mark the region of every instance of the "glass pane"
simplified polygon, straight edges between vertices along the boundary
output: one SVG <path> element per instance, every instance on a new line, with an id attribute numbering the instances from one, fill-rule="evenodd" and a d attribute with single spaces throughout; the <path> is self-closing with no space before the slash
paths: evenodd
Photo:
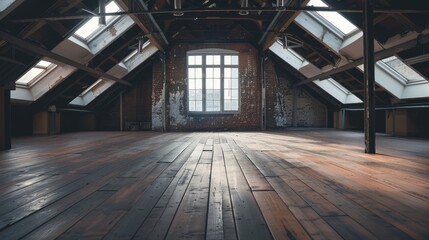
<path id="1" fill-rule="evenodd" d="M 195 79 L 189 79 L 189 84 L 188 88 L 191 89 L 195 89 Z"/>
<path id="2" fill-rule="evenodd" d="M 195 56 L 188 56 L 188 65 L 195 65 Z"/>
<path id="3" fill-rule="evenodd" d="M 206 93 L 206 97 L 207 101 L 211 101 L 214 100 L 214 95 L 213 90 L 207 90 Z"/>
<path id="4" fill-rule="evenodd" d="M 198 100 L 202 100 L 202 90 L 196 90 L 196 99 Z"/>
<path id="5" fill-rule="evenodd" d="M 214 79 L 214 83 L 213 88 L 216 89 L 220 89 L 220 79 Z"/>
<path id="6" fill-rule="evenodd" d="M 238 68 L 232 68 L 231 77 L 234 78 L 238 78 Z"/>
<path id="7" fill-rule="evenodd" d="M 220 55 L 215 55 L 214 58 L 214 65 L 220 65 L 220 61 L 221 57 Z"/>
<path id="8" fill-rule="evenodd" d="M 229 100 L 224 100 L 224 110 L 228 111 L 231 110 L 231 101 Z"/>
<path id="9" fill-rule="evenodd" d="M 392 56 L 381 60 L 383 62 L 387 65 L 394 71 L 398 73 L 403 77 L 407 79 L 408 82 L 413 82 L 426 80 L 414 70 L 410 67 L 404 63 L 398 58 L 396 56 Z"/>
<path id="10" fill-rule="evenodd" d="M 226 78 L 230 78 L 231 76 L 231 68 L 225 68 L 224 71 L 224 77 Z"/>
<path id="11" fill-rule="evenodd" d="M 213 90 L 214 96 L 214 100 L 220 100 L 220 90 Z"/>
<path id="12" fill-rule="evenodd" d="M 95 32 L 99 29 L 101 28 L 101 27 L 98 22 L 98 17 L 92 17 L 92 18 L 79 28 L 75 33 L 77 35 L 81 37 L 82 38 L 86 39 Z M 120 9 L 117 4 L 113 1 L 110 2 L 110 3 L 106 5 L 105 12 L 107 13 L 111 13 L 118 12 Z M 115 16 L 106 16 L 106 21 L 107 23 L 112 20 Z"/>
<path id="13" fill-rule="evenodd" d="M 191 78 L 195 78 L 195 69 L 193 68 L 189 68 L 188 71 L 188 77 Z"/>
<path id="14" fill-rule="evenodd" d="M 340 14 L 337 12 L 331 12 L 317 11 L 317 13 L 321 15 L 321 16 L 332 24 L 345 34 L 347 34 L 355 30 L 357 27 L 355 26 L 349 21 Z M 307 5 L 307 6 L 326 7 L 328 6 L 321 0 L 311 0 Z"/>
<path id="15" fill-rule="evenodd" d="M 191 101 L 196 100 L 196 94 L 195 90 L 189 90 L 189 100 Z"/>
<path id="16" fill-rule="evenodd" d="M 238 100 L 232 100 L 231 103 L 231 110 L 237 111 L 238 109 Z"/>
<path id="17" fill-rule="evenodd" d="M 206 65 L 213 65 L 213 56 L 211 55 L 207 55 L 206 58 Z"/>
<path id="18" fill-rule="evenodd" d="M 202 56 L 195 56 L 195 65 L 202 65 Z"/>
<path id="19" fill-rule="evenodd" d="M 220 78 L 221 76 L 220 72 L 220 68 L 214 68 L 213 77 L 216 78 Z"/>
<path id="20" fill-rule="evenodd" d="M 195 105 L 195 101 L 189 101 L 189 111 L 195 111 L 196 110 Z"/>
<path id="21" fill-rule="evenodd" d="M 224 98 L 227 99 L 231 99 L 231 94 L 232 96 L 231 91 L 232 90 L 224 90 Z"/>
<path id="22" fill-rule="evenodd" d="M 227 65 L 231 65 L 231 56 L 224 56 L 224 64 Z"/>
<path id="23" fill-rule="evenodd" d="M 202 101 L 197 101 L 196 104 L 196 109 L 195 107 L 196 111 L 202 111 Z"/>
<path id="24" fill-rule="evenodd" d="M 211 79 L 207 79 L 206 82 L 206 89 L 213 89 L 213 80 Z"/>
<path id="25" fill-rule="evenodd" d="M 44 72 L 45 71 L 44 69 L 36 68 L 32 67 L 34 68 L 32 68 L 20 78 L 16 81 L 16 83 L 23 84 L 27 84 L 35 78 L 40 74 Z"/>
<path id="26" fill-rule="evenodd" d="M 209 78 L 213 78 L 213 68 L 206 68 L 206 77 Z"/>
<path id="27" fill-rule="evenodd" d="M 232 65 L 238 65 L 238 56 L 232 56 Z"/>
<path id="28" fill-rule="evenodd" d="M 202 89 L 202 79 L 197 79 L 195 85 L 195 89 Z"/>
<path id="29" fill-rule="evenodd" d="M 238 89 L 234 89 L 230 92 L 232 92 L 232 99 L 238 99 Z"/>
<path id="30" fill-rule="evenodd" d="M 202 78 L 202 68 L 195 68 L 195 78 L 200 79 Z"/>
<path id="31" fill-rule="evenodd" d="M 231 79 L 225 79 L 224 82 L 224 88 L 231 88 L 232 87 L 231 83 Z"/>
<path id="32" fill-rule="evenodd" d="M 230 87 L 234 88 L 238 88 L 238 79 L 232 79 L 231 82 L 232 82 L 232 86 Z"/>

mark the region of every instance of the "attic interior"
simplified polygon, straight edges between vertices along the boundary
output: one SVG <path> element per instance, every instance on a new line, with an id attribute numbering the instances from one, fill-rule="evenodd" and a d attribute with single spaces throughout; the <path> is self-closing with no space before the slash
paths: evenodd
<path id="1" fill-rule="evenodd" d="M 429 239 L 429 56 L 429 6 L 425 1 L 365 0 L 200 0 L 3 0 L 0 6 L 0 239 L 179 239 Z"/>

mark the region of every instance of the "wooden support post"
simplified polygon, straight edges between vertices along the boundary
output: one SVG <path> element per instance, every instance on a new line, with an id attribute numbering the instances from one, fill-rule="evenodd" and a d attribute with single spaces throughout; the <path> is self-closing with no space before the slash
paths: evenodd
<path id="1" fill-rule="evenodd" d="M 0 150 L 6 150 L 11 148 L 11 117 L 10 96 L 10 90 L 3 87 L 0 87 Z"/>
<path id="2" fill-rule="evenodd" d="M 364 102 L 364 121 L 365 143 L 365 153 L 369 153 L 373 154 L 376 153 L 375 142 L 375 103 L 374 98 L 375 92 L 374 88 L 375 72 L 374 49 L 373 14 L 373 0 L 364 0 L 364 17 L 363 21 L 364 31 L 364 83 L 365 87 Z"/>
<path id="3" fill-rule="evenodd" d="M 162 97 L 163 111 L 162 109 L 163 119 L 163 131 L 166 132 L 167 130 L 167 111 L 166 113 L 167 107 L 167 91 L 166 87 L 167 85 L 166 83 L 167 79 L 166 70 L 167 72 L 166 59 L 165 53 L 162 53 L 163 74 L 163 82 Z"/>
<path id="4" fill-rule="evenodd" d="M 261 92 L 262 90 L 261 99 L 261 123 L 261 130 L 266 130 L 266 88 L 265 69 L 265 58 L 263 53 L 261 53 L 260 63 L 261 79 Z"/>

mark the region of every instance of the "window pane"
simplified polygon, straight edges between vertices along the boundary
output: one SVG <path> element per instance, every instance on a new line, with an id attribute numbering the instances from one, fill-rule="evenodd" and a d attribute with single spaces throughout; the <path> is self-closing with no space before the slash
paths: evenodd
<path id="1" fill-rule="evenodd" d="M 196 110 L 195 105 L 195 101 L 189 101 L 189 111 L 195 111 Z"/>
<path id="2" fill-rule="evenodd" d="M 197 79 L 195 85 L 195 89 L 197 89 L 201 90 L 202 88 L 202 79 Z"/>
<path id="3" fill-rule="evenodd" d="M 196 100 L 202 100 L 202 90 L 196 90 Z"/>
<path id="4" fill-rule="evenodd" d="M 198 65 L 202 65 L 202 56 L 195 56 L 195 64 Z"/>
<path id="5" fill-rule="evenodd" d="M 221 57 L 220 55 L 215 55 L 214 58 L 214 65 L 220 65 L 220 61 Z"/>
<path id="6" fill-rule="evenodd" d="M 230 78 L 231 76 L 231 68 L 225 68 L 224 71 L 224 77 L 226 78 Z"/>
<path id="7" fill-rule="evenodd" d="M 188 88 L 191 89 L 195 89 L 195 79 L 189 79 L 189 84 Z"/>
<path id="8" fill-rule="evenodd" d="M 206 97 L 207 101 L 211 101 L 214 100 L 214 94 L 213 90 L 207 90 L 206 93 Z"/>
<path id="9" fill-rule="evenodd" d="M 238 65 L 238 56 L 233 56 L 231 57 L 232 59 L 232 65 Z"/>
<path id="10" fill-rule="evenodd" d="M 232 90 L 224 90 L 224 98 L 227 99 L 231 99 L 231 94 L 232 96 L 231 91 Z"/>
<path id="11" fill-rule="evenodd" d="M 38 67 L 46 68 L 50 66 L 52 63 L 47 61 L 42 60 L 40 61 L 35 65 Z"/>
<path id="12" fill-rule="evenodd" d="M 206 77 L 208 78 L 212 78 L 213 76 L 213 68 L 206 68 Z"/>
<path id="13" fill-rule="evenodd" d="M 202 111 L 202 101 L 197 101 L 196 104 L 196 108 L 195 106 L 196 111 Z"/>
<path id="14" fill-rule="evenodd" d="M 226 99 L 224 101 L 224 110 L 229 111 L 231 110 L 231 101 Z"/>
<path id="15" fill-rule="evenodd" d="M 231 77 L 234 78 L 238 78 L 238 68 L 233 68 L 231 69 L 232 73 L 231 71 Z"/>
<path id="16" fill-rule="evenodd" d="M 213 77 L 216 78 L 220 78 L 221 76 L 220 72 L 220 68 L 214 68 Z"/>
<path id="17" fill-rule="evenodd" d="M 196 100 L 196 94 L 195 90 L 189 90 L 189 100 L 192 101 Z"/>
<path id="18" fill-rule="evenodd" d="M 238 99 L 238 89 L 234 89 L 232 90 L 231 91 L 232 99 Z"/>
<path id="19" fill-rule="evenodd" d="M 188 56 L 188 65 L 195 65 L 195 56 Z"/>
<path id="20" fill-rule="evenodd" d="M 195 78 L 200 79 L 202 78 L 202 68 L 196 68 L 195 71 Z"/>
<path id="21" fill-rule="evenodd" d="M 206 82 L 206 89 L 213 89 L 213 80 L 211 79 L 207 79 Z"/>
<path id="22" fill-rule="evenodd" d="M 191 78 L 195 78 L 195 68 L 189 68 L 188 71 L 188 77 Z"/>
<path id="23" fill-rule="evenodd" d="M 216 89 L 220 89 L 221 85 L 220 87 L 220 79 L 214 79 L 214 83 L 213 88 Z"/>
<path id="24" fill-rule="evenodd" d="M 206 58 L 206 65 L 213 65 L 213 56 L 211 55 L 207 55 Z"/>
<path id="25" fill-rule="evenodd" d="M 238 88 L 238 79 L 233 79 L 231 80 L 232 84 L 231 87 L 234 88 Z"/>
<path id="26" fill-rule="evenodd" d="M 32 68 L 20 78 L 16 81 L 16 83 L 23 84 L 27 84 L 32 80 L 38 76 L 40 74 L 45 71 L 44 69 L 36 68 Z"/>
<path id="27" fill-rule="evenodd" d="M 231 110 L 236 111 L 238 111 L 238 100 L 232 100 L 231 103 Z"/>
<path id="28" fill-rule="evenodd" d="M 220 90 L 213 90 L 214 96 L 214 100 L 219 100 L 220 102 Z"/>
<path id="29" fill-rule="evenodd" d="M 225 56 L 224 59 L 224 64 L 227 65 L 231 65 L 231 56 Z"/>

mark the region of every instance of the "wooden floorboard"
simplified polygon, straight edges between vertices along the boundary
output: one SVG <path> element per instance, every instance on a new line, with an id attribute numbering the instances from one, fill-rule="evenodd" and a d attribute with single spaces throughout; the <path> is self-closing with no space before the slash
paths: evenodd
<path id="1" fill-rule="evenodd" d="M 363 133 L 329 130 L 297 130 L 277 132 L 205 132 L 183 133 L 129 132 L 86 132 L 47 136 L 26 137 L 13 139 L 13 149 L 0 152 L 0 239 L 231 239 L 429 239 L 429 140 L 399 138 L 377 135 L 377 155 L 364 154 Z"/>

